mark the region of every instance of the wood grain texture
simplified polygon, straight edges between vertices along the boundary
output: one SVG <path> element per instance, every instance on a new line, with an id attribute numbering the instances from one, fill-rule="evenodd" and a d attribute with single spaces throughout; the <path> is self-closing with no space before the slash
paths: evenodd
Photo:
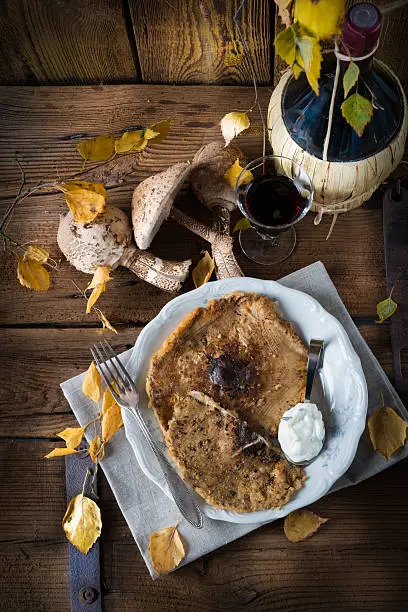
<path id="1" fill-rule="evenodd" d="M 139 77 L 128 36 L 122 2 L 117 0 L 21 0 L 3 0 L 0 7 L 0 84 L 80 84 L 130 82 L 137 82 Z"/>
<path id="2" fill-rule="evenodd" d="M 129 0 L 130 9 L 141 68 L 142 80 L 146 83 L 208 83 L 217 84 L 252 83 L 251 74 L 233 17 L 240 3 L 238 0 L 209 0 L 205 1 L 185 0 L 172 0 L 167 2 L 160 0 Z M 240 22 L 253 64 L 258 85 L 270 83 L 270 39 L 272 3 L 267 0 L 248 0 L 241 14 Z"/>

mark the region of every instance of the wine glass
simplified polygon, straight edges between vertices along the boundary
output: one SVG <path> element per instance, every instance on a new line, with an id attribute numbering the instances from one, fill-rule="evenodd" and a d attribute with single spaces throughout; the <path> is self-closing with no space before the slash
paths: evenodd
<path id="1" fill-rule="evenodd" d="M 306 215 L 310 208 L 313 198 L 313 186 L 308 174 L 300 164 L 286 157 L 270 155 L 258 158 L 249 163 L 242 171 L 237 179 L 235 190 L 236 201 L 240 210 L 250 223 L 250 228 L 240 230 L 239 237 L 240 246 L 248 258 L 257 263 L 268 265 L 275 264 L 284 260 L 292 253 L 296 243 L 296 234 L 294 225 Z"/>

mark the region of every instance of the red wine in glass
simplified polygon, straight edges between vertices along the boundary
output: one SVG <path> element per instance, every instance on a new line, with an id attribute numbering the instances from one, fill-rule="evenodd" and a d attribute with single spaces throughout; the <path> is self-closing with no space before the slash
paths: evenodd
<path id="1" fill-rule="evenodd" d="M 293 180 L 283 175 L 281 176 L 266 174 L 258 176 L 247 186 L 244 201 L 244 207 L 252 226 L 260 233 L 271 234 L 277 234 L 296 222 L 310 205 L 308 197 L 303 197 Z"/>

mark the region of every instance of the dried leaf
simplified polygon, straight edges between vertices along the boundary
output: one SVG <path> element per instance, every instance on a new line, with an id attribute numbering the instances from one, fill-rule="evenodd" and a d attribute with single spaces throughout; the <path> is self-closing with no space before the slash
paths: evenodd
<path id="1" fill-rule="evenodd" d="M 161 136 L 160 135 L 160 133 L 155 131 L 150 128 L 147 128 L 144 133 L 144 139 L 151 141 L 157 137 Z"/>
<path id="2" fill-rule="evenodd" d="M 387 460 L 400 448 L 405 444 L 408 423 L 399 416 L 393 408 L 383 406 L 372 415 L 368 421 L 368 426 L 369 436 L 374 449 L 382 455 Z"/>
<path id="3" fill-rule="evenodd" d="M 128 152 L 132 150 L 141 150 L 139 147 L 143 146 L 144 138 L 144 129 L 140 129 L 135 131 L 128 131 L 124 132 L 120 138 L 115 141 L 115 151 L 118 153 L 123 153 Z M 147 141 L 146 143 L 143 148 L 147 145 Z"/>
<path id="4" fill-rule="evenodd" d="M 104 445 L 101 440 L 100 436 L 96 435 L 91 441 L 89 447 L 89 455 L 94 463 L 96 463 L 104 458 Z"/>
<path id="5" fill-rule="evenodd" d="M 102 333 L 104 329 L 107 329 L 115 333 L 116 334 L 118 334 L 118 332 L 109 321 L 104 314 L 100 311 L 99 310 L 99 315 L 103 326 L 101 331 Z"/>
<path id="6" fill-rule="evenodd" d="M 61 184 L 59 187 L 65 194 L 67 204 L 75 220 L 79 223 L 88 223 L 94 220 L 99 214 L 103 213 L 106 206 L 106 191 L 103 185 L 99 183 L 93 183 L 82 181 L 75 181 L 73 182 Z"/>
<path id="7" fill-rule="evenodd" d="M 292 66 L 292 71 L 295 78 L 296 80 L 304 70 L 296 61 L 295 62 Z"/>
<path id="8" fill-rule="evenodd" d="M 80 427 L 78 428 L 68 428 L 55 435 L 61 438 L 65 441 L 68 448 L 77 448 L 81 442 L 86 428 Z"/>
<path id="9" fill-rule="evenodd" d="M 109 133 L 105 135 L 101 135 L 81 142 L 76 146 L 77 150 L 81 156 L 83 158 L 87 161 L 104 161 L 109 159 L 115 152 L 115 137 Z"/>
<path id="10" fill-rule="evenodd" d="M 322 58 L 321 48 L 318 39 L 306 34 L 304 29 L 298 26 L 297 31 L 296 44 L 300 53 L 296 53 L 296 61 L 298 65 L 304 69 L 309 83 L 316 95 L 319 95 L 319 86 L 318 82 L 320 77 Z"/>
<path id="11" fill-rule="evenodd" d="M 291 24 L 290 5 L 292 4 L 292 0 L 275 0 L 275 4 L 277 5 L 278 9 L 278 13 L 281 20 L 284 25 L 288 26 L 292 25 Z"/>
<path id="12" fill-rule="evenodd" d="M 376 308 L 379 319 L 376 323 L 383 323 L 387 319 L 393 315 L 397 309 L 398 305 L 391 297 L 391 294 L 389 297 L 382 301 L 378 303 Z"/>
<path id="13" fill-rule="evenodd" d="M 108 266 L 99 266 L 96 270 L 93 276 L 91 283 L 88 285 L 86 290 L 93 289 L 91 294 L 88 299 L 86 311 L 87 315 L 90 312 L 93 306 L 99 298 L 102 293 L 106 291 L 106 284 L 111 278 L 109 273 L 111 268 Z"/>
<path id="14" fill-rule="evenodd" d="M 295 28 L 292 26 L 286 28 L 276 36 L 274 43 L 276 52 L 287 64 L 291 65 L 295 62 L 296 54 L 296 35 Z"/>
<path id="15" fill-rule="evenodd" d="M 86 313 L 89 314 L 93 306 L 97 301 L 102 293 L 106 291 L 106 285 L 104 284 L 100 284 L 94 288 L 90 296 L 89 297 L 87 302 Z"/>
<path id="16" fill-rule="evenodd" d="M 294 8 L 294 20 L 298 22 L 305 27 L 318 39 L 328 39 L 335 35 L 340 33 L 340 27 L 344 13 L 344 0 L 296 0 Z"/>
<path id="17" fill-rule="evenodd" d="M 341 106 L 342 115 L 355 131 L 359 137 L 361 137 L 367 124 L 370 122 L 373 114 L 373 105 L 369 100 L 357 93 L 354 93 L 345 100 Z"/>
<path id="18" fill-rule="evenodd" d="M 82 388 L 82 392 L 87 396 L 97 402 L 101 399 L 101 376 L 94 362 L 92 362 L 87 372 L 83 381 Z"/>
<path id="19" fill-rule="evenodd" d="M 319 529 L 321 525 L 329 520 L 326 518 L 322 518 L 308 509 L 302 508 L 303 509 L 296 510 L 287 515 L 284 521 L 284 532 L 289 541 L 295 543 L 303 540 L 311 536 Z"/>
<path id="20" fill-rule="evenodd" d="M 243 217 L 236 223 L 233 229 L 233 233 L 234 233 L 240 230 L 245 230 L 250 228 L 251 226 L 249 219 L 245 217 Z"/>
<path id="21" fill-rule="evenodd" d="M 21 285 L 28 288 L 38 291 L 48 290 L 50 286 L 50 273 L 41 264 L 34 260 L 25 258 L 25 257 L 18 257 L 17 273 L 17 277 Z"/>
<path id="22" fill-rule="evenodd" d="M 104 393 L 103 397 L 102 406 L 102 412 L 103 414 L 109 409 L 115 405 L 116 405 L 116 402 L 112 395 L 111 391 L 107 388 Z"/>
<path id="23" fill-rule="evenodd" d="M 224 146 L 228 146 L 230 142 L 244 130 L 250 126 L 250 122 L 246 112 L 232 112 L 225 115 L 220 122 L 222 135 L 223 135 L 226 145 Z"/>
<path id="24" fill-rule="evenodd" d="M 205 251 L 203 256 L 195 267 L 192 272 L 192 277 L 195 287 L 197 288 L 208 282 L 215 268 L 215 264 L 213 258 L 209 255 L 208 251 Z"/>
<path id="25" fill-rule="evenodd" d="M 184 558 L 186 554 L 185 549 L 176 524 L 175 526 L 164 528 L 154 533 L 150 536 L 149 547 L 149 554 L 155 571 L 159 575 L 169 572 L 176 568 Z"/>
<path id="26" fill-rule="evenodd" d="M 149 139 L 149 144 L 158 144 L 162 142 L 168 135 L 170 127 L 171 119 L 172 118 L 168 118 L 152 125 L 149 129 L 159 135 Z"/>
<path id="27" fill-rule="evenodd" d="M 120 407 L 116 403 L 109 408 L 103 413 L 102 422 L 102 439 L 104 443 L 108 442 L 113 436 L 116 432 L 123 424 L 122 416 Z"/>
<path id="28" fill-rule="evenodd" d="M 49 252 L 41 246 L 34 245 L 29 246 L 24 254 L 24 260 L 30 260 L 35 261 L 41 264 L 46 263 L 49 258 Z"/>
<path id="29" fill-rule="evenodd" d="M 59 448 L 55 448 L 49 453 L 43 458 L 45 458 L 49 459 L 50 458 L 59 457 L 63 456 L 77 453 L 78 451 L 71 447 L 57 447 Z"/>
<path id="30" fill-rule="evenodd" d="M 240 185 L 249 184 L 254 178 L 253 174 L 247 170 L 241 174 L 244 169 L 240 164 L 238 158 L 231 167 L 225 172 L 224 177 L 234 190 L 239 176 L 240 178 Z"/>
<path id="31" fill-rule="evenodd" d="M 62 523 L 64 530 L 69 541 L 83 553 L 86 554 L 98 538 L 101 532 L 102 525 L 100 509 L 95 502 L 81 493 L 70 500 L 69 504 Z"/>
<path id="32" fill-rule="evenodd" d="M 358 66 L 354 61 L 350 61 L 347 69 L 343 77 L 344 98 L 346 98 L 351 90 L 357 82 L 359 77 L 359 73 L 360 71 Z"/>

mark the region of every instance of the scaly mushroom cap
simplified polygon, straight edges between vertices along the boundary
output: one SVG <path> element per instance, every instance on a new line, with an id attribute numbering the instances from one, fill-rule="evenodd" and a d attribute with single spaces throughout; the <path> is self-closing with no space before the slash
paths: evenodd
<path id="1" fill-rule="evenodd" d="M 131 227 L 126 213 L 115 206 L 107 206 L 103 214 L 96 217 L 92 222 L 83 224 L 76 222 L 70 212 L 60 218 L 57 240 L 59 247 L 69 262 L 80 271 L 93 274 L 98 266 L 110 266 L 114 268 L 118 266 L 125 249 L 131 243 Z"/>
<path id="2" fill-rule="evenodd" d="M 234 190 L 224 177 L 225 173 L 233 164 L 239 158 L 241 165 L 245 165 L 245 156 L 239 147 L 235 143 L 225 147 L 223 142 L 215 141 L 202 147 L 195 155 L 193 161 L 193 166 L 190 178 L 191 185 L 195 193 L 200 200 L 207 208 L 211 209 L 216 206 L 221 206 L 226 208 L 230 211 L 234 210 L 236 206 L 234 194 Z"/>
<path id="3" fill-rule="evenodd" d="M 190 162 L 181 162 L 170 167 L 165 171 L 150 177 L 146 179 L 135 188 L 132 200 L 132 218 L 134 235 L 137 246 L 141 249 L 147 249 L 150 245 L 155 235 L 164 221 L 168 217 L 175 197 L 181 188 L 185 180 L 191 169 Z"/>

